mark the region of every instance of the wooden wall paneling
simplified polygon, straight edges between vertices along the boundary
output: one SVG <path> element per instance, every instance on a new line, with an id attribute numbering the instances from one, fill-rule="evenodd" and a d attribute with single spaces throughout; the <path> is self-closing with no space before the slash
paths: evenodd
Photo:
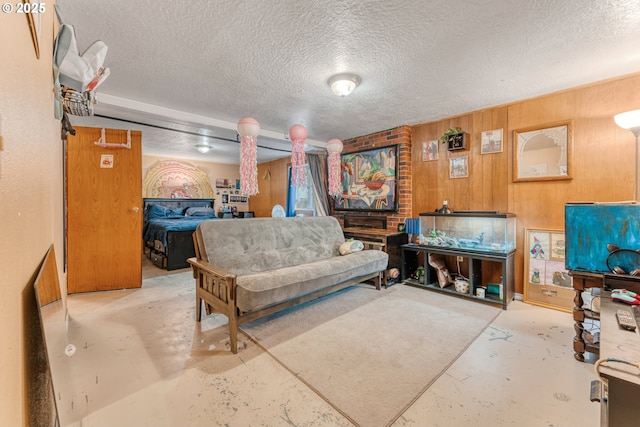
<path id="1" fill-rule="evenodd" d="M 468 195 L 469 209 L 476 210 L 481 210 L 483 205 L 484 198 L 484 187 L 492 187 L 492 172 L 490 167 L 485 168 L 484 164 L 485 160 L 481 153 L 481 130 L 483 130 L 483 112 L 481 111 L 470 114 L 470 123 L 468 132 L 470 136 L 469 147 L 467 151 L 469 167 L 469 193 Z"/>
<path id="2" fill-rule="evenodd" d="M 471 183 L 471 171 L 469 168 L 469 177 L 465 178 L 450 178 L 449 160 L 447 161 L 446 168 L 446 177 L 449 182 L 449 195 L 443 198 L 449 199 L 449 205 L 452 210 L 467 210 L 471 209 L 470 205 Z M 472 115 L 468 114 L 450 119 L 447 127 L 442 131 L 452 127 L 460 127 L 463 131 L 472 135 Z M 453 151 L 449 151 L 449 159 L 457 157 L 467 156 L 469 161 L 469 149 L 470 143 L 465 150 Z M 472 165 L 468 163 L 468 168 Z"/>
<path id="3" fill-rule="evenodd" d="M 630 110 L 640 108 L 638 97 L 640 90 L 640 78 L 613 82 L 608 85 L 597 86 L 588 91 L 579 92 L 575 102 L 580 105 L 582 112 L 581 117 L 574 118 L 574 154 L 573 161 L 574 181 L 586 183 L 574 189 L 574 200 L 595 200 L 593 195 L 596 190 L 599 195 L 598 201 L 617 201 L 633 199 L 635 186 L 635 146 L 633 134 L 615 125 L 612 115 Z M 612 175 L 616 180 L 615 186 L 610 182 Z"/>
<path id="4" fill-rule="evenodd" d="M 288 183 L 288 170 L 290 166 L 290 157 L 284 158 L 272 161 L 272 170 L 271 170 L 273 182 L 281 182 Z M 283 186 L 271 186 L 271 197 L 272 205 L 279 204 L 283 206 L 286 211 L 288 184 Z"/>
<path id="5" fill-rule="evenodd" d="M 270 173 L 271 162 L 266 162 L 264 163 L 258 164 L 258 194 L 249 198 L 249 210 L 254 212 L 255 217 L 263 217 L 271 215 L 271 205 L 270 201 L 271 197 L 271 183 L 272 181 Z"/>
<path id="6" fill-rule="evenodd" d="M 413 187 L 414 215 L 440 206 L 443 199 L 448 198 L 453 210 L 472 209 L 495 210 L 515 213 L 517 218 L 516 292 L 523 293 L 523 234 L 526 227 L 535 227 L 564 229 L 564 204 L 569 201 L 625 201 L 633 198 L 635 182 L 635 147 L 633 135 L 615 125 L 613 115 L 640 107 L 640 73 L 617 79 L 454 117 L 414 126 L 412 160 L 415 173 Z M 573 155 L 571 165 L 572 181 L 531 182 L 513 183 L 513 130 L 556 122 L 562 120 L 573 120 Z M 462 182 L 466 179 L 449 179 L 449 158 L 460 154 L 448 152 L 440 143 L 439 161 L 434 162 L 421 162 L 421 141 L 437 139 L 447 128 L 458 126 L 472 135 L 471 144 L 468 150 L 470 173 L 466 187 Z M 503 153 L 481 155 L 481 131 L 503 128 Z M 426 193 L 420 179 L 428 175 L 430 184 Z"/>
<path id="7" fill-rule="evenodd" d="M 288 179 L 288 167 L 290 163 L 290 157 L 283 158 L 262 163 L 258 165 L 258 179 L 259 193 L 249 199 L 250 207 L 256 217 L 270 217 L 274 205 L 279 204 L 286 208 Z M 264 178 L 268 171 L 268 179 Z"/>
<path id="8" fill-rule="evenodd" d="M 412 133 L 412 150 L 411 157 L 413 166 L 412 191 L 412 198 L 413 212 L 409 213 L 409 217 L 417 217 L 419 213 L 433 211 L 437 205 L 436 198 L 436 191 L 439 186 L 438 177 L 438 165 L 441 160 L 423 161 L 422 143 L 438 139 L 435 124 L 427 124 L 427 125 L 415 127 Z M 441 159 L 445 154 L 443 150 L 443 144 L 438 143 L 438 157 Z"/>
<path id="9" fill-rule="evenodd" d="M 485 110 L 478 116 L 474 116 L 474 120 L 478 118 L 480 124 L 480 128 L 476 130 L 476 149 L 473 153 L 474 157 L 478 156 L 482 169 L 482 199 L 479 205 L 481 210 L 497 210 L 501 212 L 508 212 L 508 168 L 509 158 L 507 120 L 507 107 Z M 501 153 L 482 154 L 481 149 L 481 135 L 483 131 L 497 130 L 498 129 L 503 129 L 503 149 Z"/>

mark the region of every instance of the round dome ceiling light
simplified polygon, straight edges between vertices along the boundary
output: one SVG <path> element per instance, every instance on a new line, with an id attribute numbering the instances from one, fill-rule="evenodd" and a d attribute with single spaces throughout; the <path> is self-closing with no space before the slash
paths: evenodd
<path id="1" fill-rule="evenodd" d="M 361 82 L 359 75 L 348 73 L 342 73 L 332 77 L 328 80 L 328 84 L 335 95 L 342 97 L 349 95 Z"/>

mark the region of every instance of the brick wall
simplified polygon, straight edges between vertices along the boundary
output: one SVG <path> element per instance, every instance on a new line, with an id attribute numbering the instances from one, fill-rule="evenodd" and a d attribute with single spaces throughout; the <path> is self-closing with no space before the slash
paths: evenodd
<path id="1" fill-rule="evenodd" d="M 361 215 L 378 216 L 382 215 L 387 217 L 387 229 L 396 230 L 399 223 L 403 223 L 405 219 L 411 217 L 412 209 L 412 183 L 411 142 L 411 129 L 408 125 L 382 131 L 367 135 L 345 140 L 343 142 L 343 154 L 358 151 L 374 148 L 379 148 L 391 145 L 398 145 L 398 182 L 397 182 L 399 209 L 397 213 L 367 212 L 356 212 L 334 211 L 333 214 L 342 222 L 344 215 L 354 214 Z"/>

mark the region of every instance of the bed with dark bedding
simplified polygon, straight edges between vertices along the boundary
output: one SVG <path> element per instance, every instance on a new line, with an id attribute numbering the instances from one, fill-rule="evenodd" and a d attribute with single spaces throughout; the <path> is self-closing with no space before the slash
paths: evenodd
<path id="1" fill-rule="evenodd" d="M 192 234 L 201 221 L 217 218 L 214 211 L 214 199 L 178 199 L 144 198 L 144 205 L 143 243 L 145 248 L 145 252 L 156 266 L 171 270 L 190 267 L 186 259 L 195 256 Z"/>

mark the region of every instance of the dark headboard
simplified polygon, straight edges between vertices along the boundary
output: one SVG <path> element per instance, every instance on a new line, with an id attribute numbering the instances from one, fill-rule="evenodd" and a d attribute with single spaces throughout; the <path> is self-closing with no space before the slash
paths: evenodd
<path id="1" fill-rule="evenodd" d="M 196 207 L 207 207 L 214 208 L 214 199 L 198 199 L 176 198 L 144 198 L 144 212 L 146 212 L 149 205 L 157 204 L 171 209 L 183 208 Z"/>

